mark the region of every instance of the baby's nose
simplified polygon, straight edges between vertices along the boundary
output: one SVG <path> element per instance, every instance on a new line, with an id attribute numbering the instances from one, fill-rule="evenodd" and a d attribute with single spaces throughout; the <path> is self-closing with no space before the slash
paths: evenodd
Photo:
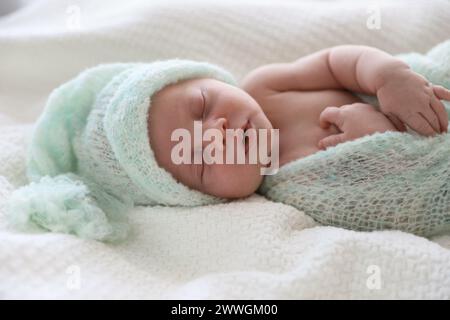
<path id="1" fill-rule="evenodd" d="M 206 147 L 210 142 L 218 143 L 220 142 L 216 140 L 220 138 L 222 139 L 222 145 L 225 146 L 226 136 L 226 130 L 228 126 L 228 122 L 226 118 L 221 117 L 213 120 L 205 124 L 203 130 L 205 131 L 209 129 L 214 129 L 218 130 L 217 135 L 220 131 L 220 137 L 216 137 L 216 134 L 214 134 L 215 138 L 209 141 L 203 141 L 203 147 Z"/>

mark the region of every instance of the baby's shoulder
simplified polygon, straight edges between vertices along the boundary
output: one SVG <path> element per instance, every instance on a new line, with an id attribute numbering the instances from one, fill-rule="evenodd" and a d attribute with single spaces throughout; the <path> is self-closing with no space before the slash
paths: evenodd
<path id="1" fill-rule="evenodd" d="M 273 94 L 279 91 L 275 90 L 271 84 L 273 80 L 274 73 L 274 69 L 273 64 L 269 65 L 263 65 L 254 69 L 250 71 L 241 79 L 239 83 L 239 87 L 250 95 L 256 100 L 258 101 L 262 100 L 266 97 Z"/>
<path id="2" fill-rule="evenodd" d="M 265 93 L 266 89 L 266 87 L 265 83 L 256 77 L 254 71 L 257 70 L 256 68 L 255 70 L 253 70 L 248 73 L 240 80 L 239 85 L 240 88 L 245 91 L 252 96 L 256 96 L 254 95 L 260 96 L 260 95 Z"/>

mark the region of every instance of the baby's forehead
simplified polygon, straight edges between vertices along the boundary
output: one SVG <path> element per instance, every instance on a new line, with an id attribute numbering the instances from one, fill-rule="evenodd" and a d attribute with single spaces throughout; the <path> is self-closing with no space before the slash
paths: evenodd
<path id="1" fill-rule="evenodd" d="M 223 84 L 223 82 L 213 78 L 192 78 L 194 79 L 185 80 L 178 84 L 181 86 L 189 87 L 192 86 L 205 86 L 214 87 L 218 85 Z"/>

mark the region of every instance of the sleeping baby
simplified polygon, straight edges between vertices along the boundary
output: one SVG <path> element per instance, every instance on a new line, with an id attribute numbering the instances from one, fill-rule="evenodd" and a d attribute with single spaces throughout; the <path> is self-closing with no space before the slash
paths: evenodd
<path id="1" fill-rule="evenodd" d="M 238 83 L 228 71 L 210 63 L 176 59 L 149 63 L 105 64 L 85 71 L 53 92 L 34 130 L 26 168 L 31 184 L 14 191 L 8 206 L 8 215 L 12 224 L 19 227 L 38 227 L 57 232 L 73 233 L 82 237 L 108 241 L 123 239 L 127 235 L 126 211 L 136 205 L 194 206 L 220 203 L 259 192 L 272 200 L 295 206 L 323 224 L 357 230 L 397 229 L 428 237 L 450 227 L 449 205 L 435 200 L 442 212 L 429 212 L 424 202 L 401 210 L 394 209 L 427 193 L 414 188 L 414 182 L 424 184 L 417 176 L 420 170 L 436 175 L 430 168 L 415 168 L 429 151 L 417 155 L 410 150 L 429 150 L 429 140 L 447 136 L 448 116 L 442 100 L 450 100 L 450 91 L 443 86 L 432 84 L 423 76 L 413 71 L 407 63 L 378 49 L 364 46 L 344 45 L 321 50 L 290 63 L 274 63 L 254 69 Z M 235 160 L 240 148 L 246 161 L 215 162 L 206 159 L 203 151 L 209 149 L 214 157 Z M 248 161 L 252 152 L 261 148 L 263 144 L 270 145 L 265 155 L 270 161 L 262 161 L 258 152 L 255 161 Z M 270 175 L 263 175 L 261 169 L 273 165 L 274 157 L 281 170 Z M 199 125 L 203 132 L 214 132 L 210 137 L 201 136 L 200 145 L 194 138 Z M 267 133 L 267 137 L 256 136 L 251 145 L 247 133 L 252 130 Z M 241 133 L 233 143 L 225 138 L 231 129 Z M 189 149 L 179 150 L 180 141 L 187 136 Z M 365 102 L 363 95 L 377 97 L 376 103 Z M 404 190 L 411 190 L 406 196 L 398 197 Z M 402 148 L 393 150 L 396 142 Z M 382 157 L 385 162 L 373 162 Z"/>

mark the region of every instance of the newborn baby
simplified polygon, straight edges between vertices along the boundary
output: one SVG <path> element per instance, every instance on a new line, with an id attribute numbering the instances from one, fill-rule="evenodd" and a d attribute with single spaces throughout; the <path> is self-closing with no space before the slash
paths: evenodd
<path id="1" fill-rule="evenodd" d="M 239 85 L 228 71 L 210 63 L 176 59 L 143 63 L 122 63 L 101 65 L 88 69 L 53 91 L 34 129 L 27 158 L 27 173 L 31 183 L 14 191 L 6 207 L 7 216 L 11 224 L 22 229 L 38 228 L 58 232 L 72 233 L 81 237 L 105 241 L 123 240 L 129 231 L 125 213 L 135 205 L 195 206 L 213 204 L 247 196 L 268 185 L 270 190 L 262 193 L 275 201 L 282 201 L 278 194 L 293 196 L 286 202 L 302 210 L 305 203 L 299 193 L 308 183 L 298 183 L 297 171 L 287 179 L 286 193 L 279 181 L 271 185 L 269 177 L 286 177 L 283 173 L 264 178 L 260 169 L 270 166 L 259 153 L 256 163 L 210 163 L 201 158 L 199 163 L 176 163 L 172 154 L 178 142 L 172 135 L 180 130 L 195 138 L 196 123 L 201 123 L 203 130 L 213 129 L 220 133 L 233 129 L 267 131 L 266 143 L 277 140 L 270 129 L 278 129 L 279 149 L 269 149 L 268 154 L 275 157 L 282 168 L 322 153 L 335 158 L 326 148 L 346 146 L 343 142 L 362 141 L 364 136 L 407 130 L 405 124 L 422 135 L 431 136 L 447 131 L 448 121 L 446 109 L 440 99 L 450 100 L 450 92 L 443 87 L 431 84 L 423 77 L 415 73 L 402 61 L 375 48 L 349 45 L 325 49 L 290 63 L 277 63 L 259 67 L 244 77 Z M 230 155 L 238 149 L 238 145 L 222 138 L 213 141 L 201 140 L 199 145 L 194 141 L 187 153 L 195 155 L 212 142 L 221 146 L 214 152 Z M 318 193 L 333 185 L 335 176 L 332 171 L 341 166 L 324 166 L 315 177 L 304 173 L 301 178 L 314 182 L 323 171 L 331 171 L 324 184 L 316 188 Z M 357 176 L 329 191 L 342 190 L 353 196 L 360 192 Z M 450 225 L 448 217 L 438 214 L 437 219 L 414 219 L 419 225 Z M 355 93 L 372 95 L 378 98 L 379 108 L 362 101 Z M 365 160 L 359 155 L 346 158 L 363 165 L 378 155 L 368 152 Z M 245 160 L 249 160 L 251 147 L 246 137 L 239 146 L 245 150 Z M 343 207 L 339 221 L 348 221 L 353 211 Z M 370 230 L 386 228 L 375 220 L 364 229 Z M 351 228 L 352 226 L 325 219 L 323 223 Z M 319 208 L 313 212 L 320 218 L 329 214 Z M 257 136 L 257 150 L 264 144 L 264 136 Z M 355 210 L 363 223 L 372 219 Z M 446 148 L 440 162 L 447 163 Z M 402 216 L 389 226 L 398 227 Z M 394 165 L 386 174 L 402 168 Z M 435 176 L 442 175 L 443 170 L 430 172 Z M 425 213 L 421 203 L 416 211 Z M 353 173 L 365 172 L 366 168 L 360 168 Z M 352 201 L 351 205 L 354 209 L 359 201 Z M 329 201 L 328 192 L 322 201 Z M 337 203 L 344 204 L 340 195 Z M 374 202 L 380 201 L 376 193 Z M 446 212 L 445 202 L 441 212 Z M 308 188 L 305 193 L 313 195 Z"/>
<path id="2" fill-rule="evenodd" d="M 420 134 L 430 136 L 447 131 L 448 121 L 447 113 L 440 99 L 450 100 L 450 92 L 443 87 L 430 84 L 424 77 L 415 73 L 402 61 L 378 49 L 363 46 L 345 45 L 322 50 L 289 63 L 276 63 L 257 68 L 244 77 L 239 88 L 214 79 L 192 79 L 168 86 L 155 95 L 149 114 L 149 138 L 158 163 L 172 174 L 177 180 L 190 187 L 218 197 L 233 198 L 248 196 L 257 190 L 264 177 L 260 173 L 261 164 L 199 164 L 174 164 L 171 158 L 171 151 L 178 141 L 171 141 L 171 133 L 178 128 L 185 128 L 193 135 L 194 121 L 202 121 L 203 129 L 214 128 L 221 130 L 245 128 L 248 123 L 255 129 L 279 129 L 279 166 L 341 143 L 378 132 L 406 130 L 405 124 Z M 375 106 L 365 103 L 352 92 L 357 92 L 377 96 L 379 100 L 381 113 Z"/>

